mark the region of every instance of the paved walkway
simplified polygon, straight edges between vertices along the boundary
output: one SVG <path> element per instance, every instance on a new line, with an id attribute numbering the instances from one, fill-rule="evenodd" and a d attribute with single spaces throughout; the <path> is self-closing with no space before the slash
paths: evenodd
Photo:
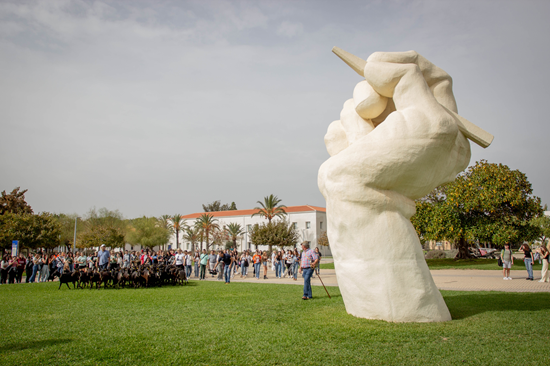
<path id="1" fill-rule="evenodd" d="M 471 291 L 494 291 L 517 292 L 550 292 L 550 283 L 539 283 L 540 273 L 535 273 L 535 281 L 526 281 L 527 274 L 525 270 L 512 270 L 511 273 L 512 280 L 503 280 L 502 270 L 432 270 L 431 273 L 437 287 L 442 290 Z M 254 278 L 251 270 L 246 278 L 242 279 L 237 275 L 230 280 L 233 282 L 252 282 L 276 284 L 290 284 L 303 285 L 303 279 L 299 274 L 297 282 L 288 278 L 276 279 L 273 271 L 268 270 L 268 279 L 259 279 Z M 334 269 L 321 269 L 321 277 L 325 286 L 338 286 Z M 316 276 L 312 280 L 312 285 L 321 285 L 320 279 Z M 216 281 L 215 277 L 207 276 L 206 280 L 211 281 Z M 192 276 L 190 280 L 196 280 Z"/>

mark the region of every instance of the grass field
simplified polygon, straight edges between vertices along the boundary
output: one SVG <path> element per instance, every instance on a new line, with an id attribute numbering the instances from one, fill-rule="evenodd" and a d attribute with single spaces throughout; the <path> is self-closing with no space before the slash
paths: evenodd
<path id="1" fill-rule="evenodd" d="M 427 259 L 426 261 L 430 270 L 445 269 L 468 269 L 491 270 L 498 270 L 502 268 L 497 265 L 497 259 L 477 259 L 455 260 L 451 258 L 444 259 Z M 517 270 L 525 270 L 525 266 L 522 260 L 515 260 L 512 269 Z M 321 264 L 321 269 L 334 269 L 334 263 L 325 263 Z M 533 266 L 534 270 L 541 270 L 541 265 L 537 263 Z"/>
<path id="2" fill-rule="evenodd" d="M 547 364 L 550 339 L 550 293 L 442 292 L 454 320 L 446 323 L 412 324 L 396 324 L 356 318 L 347 314 L 337 288 L 330 288 L 332 299 L 327 298 L 322 287 L 314 287 L 312 300 L 301 301 L 301 287 L 292 285 L 204 282 L 193 281 L 187 286 L 146 289 L 58 290 L 57 283 L 6 285 L 0 286 L 1 319 L 0 360 L 1 365 L 328 365 L 427 365 L 538 365 Z"/>

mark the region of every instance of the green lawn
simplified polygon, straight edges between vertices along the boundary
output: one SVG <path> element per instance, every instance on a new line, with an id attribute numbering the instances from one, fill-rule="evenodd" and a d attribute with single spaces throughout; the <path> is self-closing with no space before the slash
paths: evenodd
<path id="1" fill-rule="evenodd" d="M 468 269 L 491 270 L 499 270 L 502 268 L 497 265 L 497 259 L 478 259 L 456 260 L 449 258 L 444 259 L 427 259 L 426 262 L 431 270 L 444 269 Z M 525 270 L 525 266 L 522 260 L 515 260 L 512 269 L 517 270 Z M 334 263 L 321 263 L 321 269 L 334 269 Z M 533 266 L 534 270 L 540 270 L 541 266 L 538 262 Z"/>
<path id="2" fill-rule="evenodd" d="M 396 324 L 356 318 L 347 314 L 337 288 L 331 287 L 332 300 L 327 297 L 322 287 L 314 287 L 314 300 L 302 301 L 300 286 L 246 283 L 192 282 L 188 286 L 147 289 L 57 290 L 58 283 L 10 285 L 0 286 L 1 321 L 0 365 L 311 365 L 428 365 L 542 365 L 548 363 L 550 336 L 550 293 L 442 292 L 454 320 L 446 323 L 412 324 Z"/>

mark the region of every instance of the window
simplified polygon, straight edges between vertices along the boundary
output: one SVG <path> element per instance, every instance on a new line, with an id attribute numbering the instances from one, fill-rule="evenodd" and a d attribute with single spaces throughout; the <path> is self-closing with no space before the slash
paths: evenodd
<path id="1" fill-rule="evenodd" d="M 247 231 L 250 232 L 252 231 L 252 225 L 248 224 L 250 225 L 247 225 Z"/>
<path id="2" fill-rule="evenodd" d="M 320 225 L 320 229 L 323 229 L 323 223 L 321 220 Z"/>
<path id="3" fill-rule="evenodd" d="M 294 229 L 297 229 L 297 222 L 293 222 L 292 224 Z"/>
<path id="4" fill-rule="evenodd" d="M 306 229 L 310 229 L 311 228 L 311 224 L 308 220 L 306 223 Z"/>

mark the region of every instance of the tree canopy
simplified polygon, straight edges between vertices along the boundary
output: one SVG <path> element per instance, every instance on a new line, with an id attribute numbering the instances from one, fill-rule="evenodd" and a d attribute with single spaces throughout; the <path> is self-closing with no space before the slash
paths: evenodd
<path id="1" fill-rule="evenodd" d="M 207 251 L 210 245 L 209 240 L 213 231 L 220 229 L 217 221 L 212 214 L 206 213 L 200 216 L 195 222 L 195 227 L 199 229 L 201 237 L 201 251 L 202 249 L 202 242 L 205 238 L 206 242 Z"/>
<path id="2" fill-rule="evenodd" d="M 25 200 L 25 194 L 28 190 L 19 191 L 21 187 L 16 187 L 12 192 L 8 194 L 5 190 L 1 192 L 0 201 L 0 216 L 6 213 L 25 214 L 32 214 L 33 212 L 32 208 Z"/>
<path id="3" fill-rule="evenodd" d="M 44 248 L 48 249 L 53 248 L 59 245 L 59 237 L 61 234 L 61 226 L 51 213 L 44 212 L 39 214 L 21 213 L 20 214 L 8 212 L 0 216 L 0 242 L 3 248 L 10 248 L 12 240 L 19 240 L 20 248 L 26 248 L 33 249 Z"/>
<path id="4" fill-rule="evenodd" d="M 292 224 L 284 220 L 277 221 L 253 225 L 250 234 L 250 241 L 255 245 L 269 245 L 269 251 L 272 251 L 274 245 L 280 248 L 289 247 L 294 247 L 298 243 L 299 235 L 297 231 Z"/>
<path id="5" fill-rule="evenodd" d="M 105 208 L 97 210 L 94 208 L 88 212 L 83 221 L 83 226 L 82 231 L 78 236 L 76 246 L 83 248 L 99 247 L 102 243 L 109 247 L 122 247 L 125 242 L 125 238 L 127 231 L 127 222 L 118 210 L 111 211 Z"/>
<path id="6" fill-rule="evenodd" d="M 191 243 L 191 249 L 194 253 L 195 249 L 196 243 L 200 241 L 201 235 L 201 231 L 199 228 L 192 226 L 194 227 L 186 227 L 184 231 L 183 238 L 185 240 Z"/>
<path id="7" fill-rule="evenodd" d="M 318 245 L 323 246 L 329 246 L 329 243 L 327 231 L 323 231 L 323 232 L 320 236 L 317 241 Z"/>
<path id="8" fill-rule="evenodd" d="M 542 215 L 535 218 L 531 221 L 531 224 L 535 227 L 539 229 L 539 235 L 538 239 L 540 240 L 542 244 L 546 244 L 546 243 L 550 237 L 550 217 L 543 215 Z"/>
<path id="9" fill-rule="evenodd" d="M 175 234 L 176 238 L 176 248 L 179 248 L 179 233 L 187 228 L 186 220 L 182 219 L 182 215 L 180 214 L 176 214 L 170 217 L 169 216 L 169 221 L 171 224 L 172 228 L 171 232 Z"/>
<path id="10" fill-rule="evenodd" d="M 252 215 L 252 217 L 257 216 L 261 216 L 265 218 L 270 222 L 271 222 L 273 218 L 278 217 L 283 218 L 286 216 L 285 205 L 278 205 L 282 200 L 272 194 L 271 195 L 264 197 L 264 202 L 258 201 L 256 202 L 260 204 L 260 207 L 253 208 L 260 211 Z"/>
<path id="11" fill-rule="evenodd" d="M 76 247 L 78 247 L 78 235 L 83 232 L 83 228 L 82 221 L 78 219 L 76 214 L 53 214 L 54 218 L 56 219 L 59 224 L 61 228 L 61 233 L 59 239 L 60 245 L 65 246 L 67 250 L 71 250 L 74 241 L 75 219 L 78 220 L 77 225 L 77 242 Z"/>
<path id="12" fill-rule="evenodd" d="M 157 246 L 162 246 L 168 243 L 170 236 L 170 232 L 168 228 L 159 224 L 158 218 L 150 217 L 143 216 L 143 217 L 130 220 L 130 227 L 126 238 L 128 242 L 135 245 L 136 244 L 150 248 Z"/>
<path id="13" fill-rule="evenodd" d="M 459 251 L 458 258 L 468 257 L 468 240 L 491 244 L 500 247 L 507 243 L 517 243 L 527 240 L 532 240 L 538 236 L 539 230 L 530 223 L 532 219 L 542 214 L 540 198 L 534 196 L 531 185 L 524 174 L 518 170 L 512 170 L 506 165 L 489 163 L 483 160 L 468 168 L 452 182 L 437 188 L 428 195 L 416 202 L 416 214 L 410 219 L 422 240 L 447 240 L 455 242 Z"/>
<path id="14" fill-rule="evenodd" d="M 217 200 L 213 202 L 205 205 L 205 204 L 202 205 L 204 212 L 229 211 L 232 210 L 237 210 L 237 208 L 235 202 L 233 202 L 230 204 L 221 204 L 221 200 Z"/>
<path id="15" fill-rule="evenodd" d="M 229 223 L 225 229 L 229 237 L 233 244 L 233 248 L 236 248 L 236 242 L 237 238 L 243 234 L 244 234 L 244 231 L 241 225 L 237 223 Z"/>

